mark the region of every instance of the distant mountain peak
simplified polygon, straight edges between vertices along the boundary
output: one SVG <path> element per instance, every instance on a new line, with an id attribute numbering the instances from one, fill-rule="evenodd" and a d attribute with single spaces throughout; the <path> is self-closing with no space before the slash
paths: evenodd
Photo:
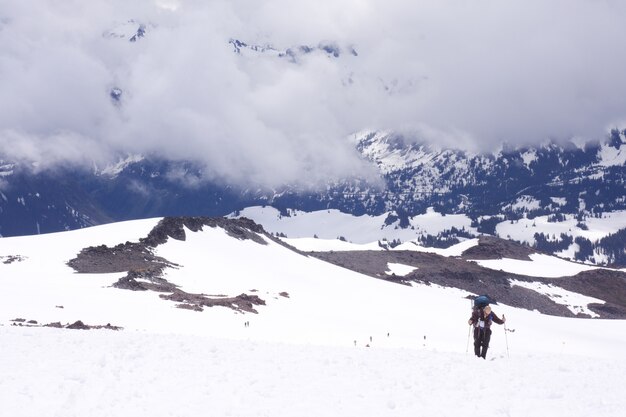
<path id="1" fill-rule="evenodd" d="M 277 48 L 270 44 L 266 44 L 262 45 L 249 43 L 235 38 L 231 38 L 228 43 L 232 46 L 234 52 L 240 55 L 254 54 L 274 56 L 278 58 L 284 58 L 291 62 L 296 63 L 304 56 L 309 54 L 322 53 L 331 58 L 339 58 L 344 55 L 359 56 L 354 46 L 341 47 L 337 42 L 325 41 L 320 42 L 316 45 L 298 45 L 285 48 Z"/>
<path id="2" fill-rule="evenodd" d="M 135 20 L 136 19 L 130 19 L 122 23 L 118 24 L 113 28 L 103 33 L 103 37 L 113 39 L 121 39 L 126 40 L 133 43 L 145 37 L 147 31 L 148 25 Z"/>

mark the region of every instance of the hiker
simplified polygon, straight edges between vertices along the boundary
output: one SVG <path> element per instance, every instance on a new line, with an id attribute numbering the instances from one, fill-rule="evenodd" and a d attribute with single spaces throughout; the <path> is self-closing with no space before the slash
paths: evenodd
<path id="1" fill-rule="evenodd" d="M 472 313 L 472 315 L 467 324 L 474 326 L 474 350 L 476 356 L 485 359 L 489 345 L 491 334 L 492 332 L 490 328 L 492 321 L 500 325 L 504 324 L 506 320 L 504 314 L 501 320 L 494 312 L 491 311 L 491 307 L 488 305 L 481 308 L 475 308 Z"/>

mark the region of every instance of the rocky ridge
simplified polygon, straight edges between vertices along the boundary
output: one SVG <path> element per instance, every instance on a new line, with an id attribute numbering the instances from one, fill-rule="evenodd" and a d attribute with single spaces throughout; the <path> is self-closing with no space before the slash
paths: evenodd
<path id="1" fill-rule="evenodd" d="M 145 238 L 141 238 L 138 243 L 128 242 L 110 248 L 104 245 L 85 248 L 67 264 L 79 273 L 97 273 L 128 272 L 112 286 L 116 288 L 135 291 L 154 291 L 160 293 L 160 298 L 177 303 L 177 307 L 201 312 L 204 307 L 222 306 L 242 312 L 258 313 L 253 306 L 264 305 L 265 301 L 255 295 L 243 294 L 233 297 L 212 297 L 205 294 L 187 293 L 163 278 L 163 273 L 166 268 L 178 268 L 179 266 L 153 254 L 153 249 L 166 242 L 169 238 L 184 241 L 186 237 L 185 228 L 197 233 L 205 227 L 221 227 L 233 238 L 251 240 L 259 244 L 267 244 L 260 236 L 264 231 L 262 227 L 248 219 L 234 219 L 199 217 L 166 217 L 159 222 Z"/>
<path id="2" fill-rule="evenodd" d="M 494 299 L 515 307 L 538 311 L 545 314 L 569 317 L 579 317 L 584 315 L 574 313 L 564 305 L 557 303 L 547 296 L 526 288 L 511 284 L 511 280 L 532 283 L 541 283 L 603 300 L 605 304 L 589 303 L 588 308 L 602 318 L 619 319 L 626 319 L 626 273 L 615 270 L 601 269 L 582 272 L 572 277 L 550 278 L 532 277 L 495 270 L 482 267 L 471 260 L 508 258 L 529 260 L 528 255 L 536 252 L 524 246 L 493 237 L 481 237 L 478 245 L 466 251 L 459 257 L 446 257 L 432 253 L 409 251 L 354 251 L 310 252 L 306 254 L 328 262 L 374 277 L 407 285 L 414 283 L 431 284 L 462 289 L 475 294 L 488 294 Z M 414 271 L 404 276 L 389 275 L 387 268 L 389 263 L 396 263 L 416 267 Z"/>

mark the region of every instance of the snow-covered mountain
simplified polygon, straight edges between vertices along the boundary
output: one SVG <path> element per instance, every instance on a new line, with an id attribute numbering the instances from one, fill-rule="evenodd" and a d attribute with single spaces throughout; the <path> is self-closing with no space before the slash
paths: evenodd
<path id="1" fill-rule="evenodd" d="M 233 51 L 240 55 L 263 55 L 287 59 L 289 62 L 296 63 L 300 60 L 302 56 L 316 53 L 320 53 L 332 58 L 338 58 L 345 54 L 356 57 L 358 54 L 354 46 L 341 47 L 335 42 L 320 42 L 316 45 L 301 45 L 281 49 L 269 44 L 262 45 L 252 44 L 236 39 L 230 39 L 229 44 L 233 47 Z"/>
<path id="2" fill-rule="evenodd" d="M 47 235 L 0 239 L 0 275 L 4 289 L 0 307 L 0 337 L 7 339 L 0 360 L 0 398 L 4 410 L 15 416 L 55 413 L 102 416 L 120 413 L 194 416 L 209 409 L 221 414 L 248 415 L 372 414 L 381 415 L 450 415 L 463 411 L 471 401 L 480 401 L 480 410 L 496 415 L 552 410 L 552 415 L 583 415 L 591 409 L 608 416 L 619 416 L 625 405 L 620 382 L 626 366 L 624 320 L 565 318 L 530 310 L 545 307 L 536 300 L 557 300 L 584 315 L 606 301 L 560 287 L 567 277 L 551 278 L 551 286 L 518 274 L 541 269 L 546 260 L 535 258 L 516 272 L 508 288 L 525 293 L 528 305 L 516 307 L 501 301 L 493 311 L 507 318 L 506 327 L 495 326 L 487 362 L 472 357 L 468 331 L 471 291 L 410 278 L 417 272 L 410 253 L 435 256 L 440 264 L 476 264 L 463 256 L 480 257 L 480 242 L 468 241 L 442 255 L 408 250 L 369 250 L 372 261 L 367 268 L 387 268 L 386 279 L 321 260 L 319 256 L 348 254 L 339 250 L 303 253 L 288 247 L 285 243 L 309 250 L 304 242 L 276 239 L 248 219 L 159 218 L 118 223 Z M 488 389 L 466 389 L 476 383 L 476 374 L 489 374 L 490 383 L 501 384 L 496 395 Z M 495 287 L 505 285 L 487 274 L 479 278 Z"/>
<path id="3" fill-rule="evenodd" d="M 626 209 L 624 178 L 626 154 L 626 132 L 614 130 L 606 141 L 581 145 L 548 143 L 537 147 L 504 148 L 494 153 L 480 154 L 450 149 L 439 149 L 390 132 L 363 132 L 351 138 L 357 151 L 379 169 L 381 182 L 374 184 L 364 179 L 338 180 L 321 190 L 304 189 L 289 185 L 276 189 L 248 189 L 206 178 L 205 167 L 186 161 L 170 161 L 152 157 L 123 156 L 117 164 L 87 172 L 76 168 L 35 174 L 14 162 L 6 161 L 1 164 L 0 234 L 7 236 L 64 230 L 112 221 L 168 215 L 225 215 L 251 206 L 271 205 L 285 214 L 290 210 L 311 211 L 334 209 L 353 215 L 385 216 L 385 222 L 401 228 L 410 228 L 411 218 L 425 214 L 430 207 L 440 214 L 467 216 L 471 224 L 445 231 L 443 236 L 432 235 L 426 239 L 448 241 L 484 233 L 512 239 L 535 246 L 542 251 L 565 254 L 573 259 L 596 263 L 625 265 L 623 213 Z M 603 223 L 603 232 L 598 234 L 587 233 L 590 224 Z"/>
<path id="4" fill-rule="evenodd" d="M 366 132 L 356 139 L 357 147 L 363 155 L 378 165 L 387 182 L 386 199 L 392 207 L 400 207 L 412 214 L 416 210 L 410 208 L 411 201 L 417 206 L 427 204 L 444 207 L 446 212 L 457 212 L 489 214 L 504 213 L 512 217 L 525 214 L 568 213 L 584 212 L 597 213 L 624 208 L 624 167 L 626 160 L 626 133 L 615 130 L 605 143 L 590 143 L 580 146 L 571 143 L 563 145 L 551 143 L 536 147 L 509 148 L 505 147 L 497 152 L 488 154 L 473 154 L 465 151 L 446 149 L 436 149 L 426 144 L 409 142 L 401 136 L 392 133 L 378 132 Z"/>

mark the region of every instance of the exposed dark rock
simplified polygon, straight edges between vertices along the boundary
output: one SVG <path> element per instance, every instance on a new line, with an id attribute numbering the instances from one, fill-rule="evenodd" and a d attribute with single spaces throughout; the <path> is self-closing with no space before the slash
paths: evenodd
<path id="1" fill-rule="evenodd" d="M 604 318 L 608 318 L 623 319 L 625 315 L 623 306 L 618 306 L 612 303 L 601 304 L 595 303 L 588 304 L 588 308 L 599 315 Z"/>
<path id="2" fill-rule="evenodd" d="M 25 260 L 26 258 L 20 255 L 10 255 L 6 256 L 0 256 L 0 261 L 5 264 L 10 264 L 14 262 L 20 262 Z"/>
<path id="3" fill-rule="evenodd" d="M 65 326 L 65 328 L 70 329 L 89 330 L 90 328 L 90 327 L 85 325 L 82 321 L 78 320 L 72 324 Z"/>
<path id="4" fill-rule="evenodd" d="M 71 329 L 86 330 L 97 329 L 120 330 L 122 329 L 122 327 L 116 326 L 112 326 L 109 322 L 105 325 L 87 325 L 82 322 L 83 321 L 78 320 L 72 324 L 67 325 L 62 328 Z M 53 327 L 57 327 L 55 326 L 50 326 Z"/>
<path id="5" fill-rule="evenodd" d="M 243 312 L 258 313 L 253 307 L 257 305 L 265 305 L 265 301 L 254 295 L 241 294 L 235 297 L 219 298 L 211 298 L 203 294 L 192 294 L 177 290 L 169 295 L 159 295 L 163 299 L 173 301 L 179 303 L 177 307 L 198 311 L 202 311 L 204 307 L 208 307 L 221 306 L 226 307 Z"/>
<path id="6" fill-rule="evenodd" d="M 138 282 L 133 278 L 129 276 L 130 272 L 129 271 L 129 275 L 121 278 L 115 283 L 112 286 L 115 288 L 128 290 L 135 291 L 147 291 L 147 288 L 145 286 Z"/>
<path id="7" fill-rule="evenodd" d="M 150 247 L 155 247 L 166 242 L 169 237 L 178 240 L 184 241 L 186 238 L 184 227 L 195 232 L 202 230 L 204 226 L 213 227 L 221 227 L 231 236 L 240 239 L 249 239 L 261 244 L 267 243 L 257 234 L 264 234 L 264 228 L 248 218 L 228 219 L 221 217 L 165 217 L 153 229 L 146 238 L 140 240 L 141 243 Z"/>
<path id="8" fill-rule="evenodd" d="M 71 259 L 67 264 L 79 273 L 111 273 L 153 268 L 157 266 L 163 267 L 175 265 L 160 257 L 155 256 L 150 249 L 140 243 L 135 243 L 127 242 L 111 248 L 105 245 L 85 248 L 78 254 L 76 258 Z"/>
<path id="9" fill-rule="evenodd" d="M 479 260 L 508 258 L 522 260 L 531 260 L 529 255 L 537 252 L 537 251 L 512 241 L 489 236 L 480 236 L 478 245 L 472 247 L 463 252 L 462 257 L 465 259 L 472 259 Z"/>
<path id="10" fill-rule="evenodd" d="M 589 308 L 604 318 L 622 318 L 626 317 L 626 274 L 615 270 L 601 269 L 594 269 L 596 270 L 584 271 L 572 277 L 568 277 L 560 278 L 555 284 L 570 291 L 579 293 L 605 301 L 605 304 L 590 304 Z"/>
<path id="11" fill-rule="evenodd" d="M 143 291 L 151 289 L 155 290 L 154 285 L 161 286 L 166 286 L 166 288 L 161 291 L 169 291 L 172 286 L 165 280 L 161 278 L 164 267 L 160 266 L 156 266 L 154 267 L 129 271 L 126 276 L 121 278 L 112 286 L 116 288 L 137 291 Z M 145 281 L 141 283 L 136 280 L 140 279 Z"/>
<path id="12" fill-rule="evenodd" d="M 100 329 L 100 328 L 104 329 L 113 330 L 122 330 L 123 328 L 118 326 L 114 326 L 109 323 L 108 323 L 104 326 L 92 326 L 92 328 L 96 329 Z"/>

